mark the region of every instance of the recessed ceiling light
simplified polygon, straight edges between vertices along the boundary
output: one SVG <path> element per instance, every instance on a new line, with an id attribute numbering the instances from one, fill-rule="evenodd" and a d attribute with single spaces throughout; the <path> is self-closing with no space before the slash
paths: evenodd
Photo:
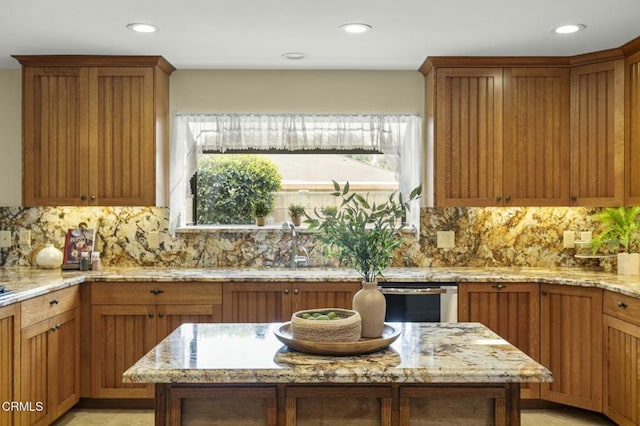
<path id="1" fill-rule="evenodd" d="M 307 57 L 307 53 L 297 52 L 290 52 L 280 55 L 284 58 L 291 60 L 299 60 L 303 59 Z"/>
<path id="2" fill-rule="evenodd" d="M 154 25 L 145 23 L 131 23 L 127 25 L 127 28 L 133 31 L 143 33 L 152 33 L 157 31 L 157 29 Z"/>
<path id="3" fill-rule="evenodd" d="M 553 33 L 554 32 L 558 34 L 569 34 L 577 32 L 582 30 L 586 28 L 586 26 L 582 24 L 570 24 L 566 25 L 563 25 L 553 29 Z"/>
<path id="4" fill-rule="evenodd" d="M 361 23 L 348 23 L 340 26 L 345 32 L 354 34 L 358 34 L 366 32 L 372 29 L 372 26 L 367 24 Z"/>

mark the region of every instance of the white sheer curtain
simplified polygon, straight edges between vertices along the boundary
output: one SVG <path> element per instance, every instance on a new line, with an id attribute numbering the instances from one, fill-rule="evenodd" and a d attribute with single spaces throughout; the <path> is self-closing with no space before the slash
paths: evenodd
<path id="1" fill-rule="evenodd" d="M 249 150 L 280 150 L 289 151 L 312 150 L 361 150 L 383 152 L 394 166 L 400 183 L 400 189 L 405 197 L 421 182 L 422 146 L 422 127 L 420 117 L 415 115 L 392 115 L 300 114 L 177 114 L 174 120 L 170 166 L 170 233 L 186 223 L 185 206 L 191 178 L 197 170 L 197 155 L 204 151 Z M 411 207 L 411 224 L 419 228 L 419 202 Z"/>

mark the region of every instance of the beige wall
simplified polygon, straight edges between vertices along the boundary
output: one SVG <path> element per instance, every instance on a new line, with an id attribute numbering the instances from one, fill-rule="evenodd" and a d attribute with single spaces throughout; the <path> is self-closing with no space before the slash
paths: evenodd
<path id="1" fill-rule="evenodd" d="M 294 112 L 343 113 L 417 113 L 423 116 L 424 104 L 424 84 L 422 75 L 416 71 L 321 71 L 179 70 L 171 74 L 170 109 L 172 115 L 177 112 L 243 112 L 290 113 Z M 0 143 L 2 150 L 0 157 L 0 206 L 18 206 L 21 202 L 21 88 L 20 70 L 0 70 Z"/>
<path id="2" fill-rule="evenodd" d="M 233 112 L 290 113 L 296 112 L 309 113 L 418 113 L 423 117 L 424 105 L 424 77 L 417 71 L 330 71 L 198 70 L 178 70 L 171 75 L 171 112 Z"/>
<path id="3" fill-rule="evenodd" d="M 0 206 L 19 206 L 21 202 L 21 76 L 21 71 L 17 69 L 0 69 L 0 186 Z"/>

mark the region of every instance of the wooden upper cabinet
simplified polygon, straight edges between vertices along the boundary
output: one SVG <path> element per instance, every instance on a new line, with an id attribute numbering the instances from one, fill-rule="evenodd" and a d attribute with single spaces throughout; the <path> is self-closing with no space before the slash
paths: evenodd
<path id="1" fill-rule="evenodd" d="M 627 184 L 626 201 L 626 205 L 640 205 L 640 52 L 630 55 L 625 61 L 626 111 L 626 127 L 625 127 L 627 138 L 626 165 L 626 186 Z"/>
<path id="2" fill-rule="evenodd" d="M 435 205 L 440 207 L 453 206 L 493 206 L 501 204 L 499 198 L 502 182 L 502 68 L 437 68 L 436 73 L 435 126 Z"/>
<path id="3" fill-rule="evenodd" d="M 549 206 L 569 204 L 569 162 L 570 156 L 569 133 L 569 81 L 570 77 L 568 68 L 504 68 L 504 130 L 503 197 L 505 206 Z"/>
<path id="4" fill-rule="evenodd" d="M 39 205 L 74 205 L 80 203 L 79 196 L 88 193 L 89 182 L 86 177 L 89 171 L 88 152 L 88 69 L 79 67 L 24 67 L 23 72 L 23 204 L 28 206 Z"/>
<path id="5" fill-rule="evenodd" d="M 169 75 L 175 69 L 161 57 L 83 56 L 15 56 L 23 66 L 23 204 L 27 206 L 55 205 L 124 206 L 166 205 L 168 181 L 168 100 Z"/>
<path id="6" fill-rule="evenodd" d="M 618 206 L 624 204 L 624 61 L 622 59 L 574 67 L 572 67 L 571 75 L 571 205 L 580 206 Z"/>

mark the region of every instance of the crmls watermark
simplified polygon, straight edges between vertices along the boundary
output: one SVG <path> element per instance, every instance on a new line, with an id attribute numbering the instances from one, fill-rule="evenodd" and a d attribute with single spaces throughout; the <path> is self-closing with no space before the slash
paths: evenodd
<path id="1" fill-rule="evenodd" d="M 40 401 L 32 402 L 34 401 L 3 401 L 0 407 L 2 411 L 7 412 L 23 412 L 27 411 L 32 412 L 40 412 L 44 410 L 44 403 Z"/>

